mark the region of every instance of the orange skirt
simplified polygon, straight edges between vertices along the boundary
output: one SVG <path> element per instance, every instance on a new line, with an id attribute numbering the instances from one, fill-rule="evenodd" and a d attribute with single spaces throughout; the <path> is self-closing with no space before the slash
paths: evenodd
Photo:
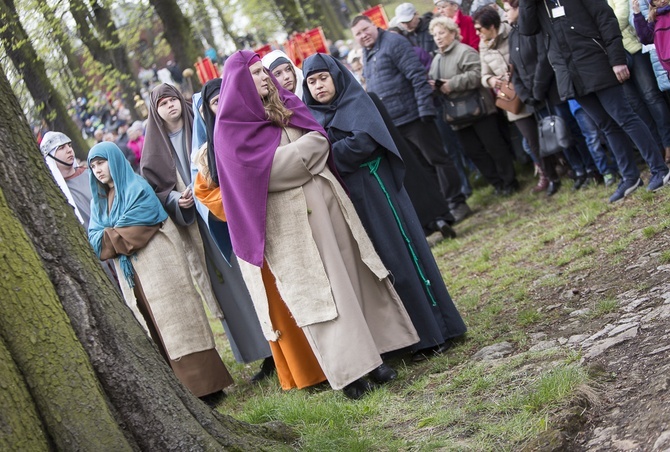
<path id="1" fill-rule="evenodd" d="M 279 332 L 278 341 L 269 341 L 277 372 L 282 389 L 287 390 L 294 388 L 302 389 L 326 381 L 326 377 L 321 368 L 302 330 L 296 323 L 286 305 L 280 296 L 276 286 L 276 282 L 266 263 L 261 270 L 262 276 L 268 299 L 270 317 L 274 330 Z"/>

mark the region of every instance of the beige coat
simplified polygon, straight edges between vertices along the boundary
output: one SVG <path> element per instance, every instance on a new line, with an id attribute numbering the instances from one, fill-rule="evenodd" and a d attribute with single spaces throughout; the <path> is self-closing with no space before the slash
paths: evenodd
<path id="1" fill-rule="evenodd" d="M 346 193 L 326 165 L 329 149 L 328 141 L 316 131 L 305 134 L 298 130 L 289 128 L 284 131 L 274 159 L 270 180 L 267 208 L 265 259 L 276 279 L 279 292 L 296 322 L 303 330 L 326 376 L 334 389 L 340 389 L 381 364 L 380 354 L 406 347 L 419 341 L 409 317 L 388 278 L 389 274 L 376 253 Z M 265 335 L 268 340 L 278 340 L 283 332 L 274 330 L 270 319 L 268 303 L 259 268 L 240 260 L 240 266 L 253 300 Z"/>
<path id="2" fill-rule="evenodd" d="M 481 40 L 479 46 L 481 66 L 481 82 L 484 87 L 491 88 L 488 82 L 491 77 L 499 77 L 508 78 L 509 66 L 509 33 L 511 29 L 510 25 L 502 22 L 499 28 L 497 37 L 492 40 L 488 41 Z M 507 117 L 510 122 L 529 116 L 533 114 L 533 109 L 526 105 L 522 111 L 518 114 L 513 114 L 506 111 Z"/>

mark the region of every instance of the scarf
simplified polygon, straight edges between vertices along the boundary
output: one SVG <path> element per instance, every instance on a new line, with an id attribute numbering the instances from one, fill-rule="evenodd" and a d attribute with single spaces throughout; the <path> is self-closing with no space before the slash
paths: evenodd
<path id="1" fill-rule="evenodd" d="M 280 50 L 274 50 L 262 57 L 262 65 L 271 72 L 277 66 L 285 63 L 289 63 L 292 65 L 296 78 L 295 94 L 298 98 L 302 98 L 303 92 L 303 71 L 294 64 L 287 54 Z"/>
<path id="2" fill-rule="evenodd" d="M 212 112 L 209 103 L 212 98 L 219 94 L 221 89 L 221 78 L 216 78 L 207 82 L 203 87 L 201 92 L 202 106 L 202 114 L 204 121 L 207 138 L 207 162 L 211 179 L 217 188 L 219 185 L 213 141 L 215 118 L 216 118 L 215 113 Z"/>
<path id="3" fill-rule="evenodd" d="M 266 208 L 270 173 L 275 153 L 281 139 L 282 128 L 274 125 L 267 119 L 264 107 L 248 67 L 261 60 L 253 51 L 243 50 L 235 53 L 225 61 L 218 109 L 214 129 L 214 146 L 220 186 L 234 252 L 240 259 L 262 268 L 265 245 Z M 296 96 L 280 86 L 271 74 L 269 79 L 277 88 L 280 99 L 293 113 L 287 125 L 307 131 L 317 131 L 327 137 L 325 132 L 306 107 Z M 333 159 L 329 157 L 329 166 L 334 171 Z"/>
<path id="4" fill-rule="evenodd" d="M 100 257 L 104 232 L 105 228 L 110 228 L 132 226 L 151 226 L 164 222 L 168 216 L 153 190 L 145 180 L 135 173 L 121 150 L 113 142 L 103 142 L 96 145 L 89 151 L 88 160 L 89 167 L 93 158 L 102 158 L 108 161 L 111 177 L 114 183 L 115 192 L 111 208 L 108 208 L 107 192 L 90 171 L 90 183 L 92 196 L 91 205 L 91 215 L 88 232 L 90 242 L 96 254 Z M 120 255 L 119 260 L 120 266 L 130 287 L 134 287 L 134 271 L 130 260 L 132 256 Z"/>
<path id="5" fill-rule="evenodd" d="M 175 97 L 179 99 L 182 107 L 182 116 L 184 124 L 183 131 L 187 148 L 191 145 L 191 137 L 193 126 L 193 113 L 190 105 L 175 87 L 165 83 L 156 87 L 151 93 L 149 113 L 146 129 L 144 146 L 140 162 L 140 173 L 154 190 L 163 204 L 165 204 L 171 192 L 175 190 L 177 179 L 177 172 L 175 151 L 172 145 L 167 129 L 163 120 L 159 115 L 157 109 L 159 101 L 166 97 Z"/>

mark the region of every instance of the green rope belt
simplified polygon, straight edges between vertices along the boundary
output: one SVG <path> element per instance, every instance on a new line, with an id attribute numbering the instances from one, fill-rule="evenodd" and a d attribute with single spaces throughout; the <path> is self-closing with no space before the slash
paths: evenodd
<path id="1" fill-rule="evenodd" d="M 432 292 L 430 280 L 427 279 L 422 270 L 419 264 L 419 260 L 410 239 L 406 233 L 399 216 L 393 204 L 389 194 L 383 182 L 378 174 L 378 170 L 382 157 L 380 156 L 371 161 L 363 164 L 360 167 L 367 167 L 378 183 L 381 189 L 385 195 L 388 203 L 392 211 L 398 227 L 405 241 L 405 243 L 411 255 L 418 274 L 431 301 L 433 306 L 437 306 L 437 303 Z"/>

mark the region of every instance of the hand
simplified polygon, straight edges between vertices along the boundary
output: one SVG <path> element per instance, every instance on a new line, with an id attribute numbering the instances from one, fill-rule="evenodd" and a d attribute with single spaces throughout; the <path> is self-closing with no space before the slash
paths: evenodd
<path id="1" fill-rule="evenodd" d="M 448 80 L 444 80 L 444 82 L 440 88 L 440 90 L 443 94 L 447 95 L 451 93 L 452 90 L 451 89 Z"/>
<path id="2" fill-rule="evenodd" d="M 427 124 L 431 124 L 434 123 L 435 119 L 435 115 L 427 115 L 425 116 L 421 116 L 420 119 L 423 123 Z"/>
<path id="3" fill-rule="evenodd" d="M 639 4 L 639 0 L 632 0 L 632 9 L 635 14 L 637 14 L 641 12 Z"/>
<path id="4" fill-rule="evenodd" d="M 491 77 L 488 79 L 488 83 L 490 87 L 496 90 L 500 89 L 502 85 L 502 79 L 499 77 Z"/>
<path id="5" fill-rule="evenodd" d="M 612 69 L 614 72 L 616 76 L 619 83 L 623 83 L 630 78 L 630 73 L 628 68 L 627 65 L 616 65 L 618 66 L 613 66 Z"/>
<path id="6" fill-rule="evenodd" d="M 194 201 L 192 191 L 190 187 L 183 191 L 178 202 L 179 207 L 182 208 L 186 209 L 191 207 L 194 205 Z"/>

